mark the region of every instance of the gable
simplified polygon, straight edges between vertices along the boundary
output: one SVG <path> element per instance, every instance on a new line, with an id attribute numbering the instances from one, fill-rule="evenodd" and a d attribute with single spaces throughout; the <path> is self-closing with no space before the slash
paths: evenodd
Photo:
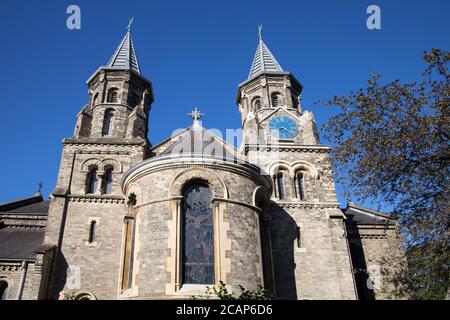
<path id="1" fill-rule="evenodd" d="M 234 159 L 239 158 L 240 152 L 235 148 L 220 137 L 211 130 L 206 129 L 200 126 L 192 126 L 180 131 L 171 137 L 165 140 L 153 148 L 152 151 L 156 156 L 171 156 L 194 155 Z"/>

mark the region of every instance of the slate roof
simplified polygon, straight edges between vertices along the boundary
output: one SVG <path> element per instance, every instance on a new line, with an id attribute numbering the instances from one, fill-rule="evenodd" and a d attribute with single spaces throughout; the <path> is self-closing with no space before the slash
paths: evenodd
<path id="1" fill-rule="evenodd" d="M 367 224 L 365 225 L 385 224 L 391 221 L 389 215 L 373 210 L 356 205 L 350 202 L 344 210 L 343 208 L 343 212 L 347 219 L 344 221 L 348 224 Z"/>
<path id="2" fill-rule="evenodd" d="M 21 228 L 6 226 L 2 228 L 0 226 L 0 259 L 17 260 L 34 260 L 35 256 L 34 252 L 40 247 L 41 247 L 43 242 L 45 229 L 43 228 Z"/>
<path id="3" fill-rule="evenodd" d="M 34 196 L 20 199 L 5 203 L 0 204 L 0 215 L 5 214 L 19 214 L 40 215 L 47 215 L 49 207 L 49 200 L 44 201 L 41 194 L 39 193 Z"/>
<path id="4" fill-rule="evenodd" d="M 141 73 L 137 57 L 131 36 L 130 29 L 128 31 L 120 44 L 108 62 L 107 67 L 114 68 L 125 69 L 129 69 L 141 74 Z"/>
<path id="5" fill-rule="evenodd" d="M 264 42 L 260 39 L 249 74 L 248 79 L 251 79 L 256 76 L 262 73 L 267 72 L 283 72 L 283 69 Z"/>
<path id="6" fill-rule="evenodd" d="M 20 214 L 41 215 L 47 215 L 49 207 L 50 202 L 51 201 L 47 200 L 46 201 L 42 201 L 37 203 L 35 203 L 21 207 L 15 208 L 14 209 L 0 212 L 0 213 L 15 214 L 15 213 Z"/>
<path id="7" fill-rule="evenodd" d="M 0 260 L 35 260 L 35 251 L 42 247 L 44 237 L 45 229 L 42 224 L 37 224 L 33 225 L 34 217 L 31 221 L 29 216 L 42 216 L 38 219 L 41 221 L 45 220 L 48 213 L 49 205 L 49 201 L 44 201 L 41 194 L 37 193 L 36 195 L 0 204 Z M 12 216 L 19 216 L 13 218 L 4 216 Z M 6 220 L 1 219 L 6 218 Z"/>
<path id="8" fill-rule="evenodd" d="M 199 122 L 198 122 L 178 133 L 165 143 L 169 145 L 158 154 L 158 156 L 176 156 L 185 155 L 208 156 L 232 159 L 236 159 L 237 155 L 237 151 L 233 146 L 229 145 L 220 137 L 215 134 L 211 131 L 202 127 Z"/>

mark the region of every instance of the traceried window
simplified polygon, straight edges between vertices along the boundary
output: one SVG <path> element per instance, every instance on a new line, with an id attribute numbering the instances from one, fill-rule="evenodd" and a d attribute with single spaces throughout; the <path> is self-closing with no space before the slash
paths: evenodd
<path id="1" fill-rule="evenodd" d="M 114 123 L 114 115 L 113 110 L 109 109 L 105 111 L 105 112 L 102 130 L 102 135 L 104 136 L 108 136 L 112 135 Z"/>
<path id="2" fill-rule="evenodd" d="M 95 241 L 96 235 L 96 224 L 97 224 L 95 220 L 93 220 L 90 222 L 89 233 L 88 242 L 91 243 Z"/>
<path id="3" fill-rule="evenodd" d="M 110 103 L 117 103 L 118 101 L 118 90 L 115 88 L 113 88 L 108 91 L 107 102 Z"/>
<path id="4" fill-rule="evenodd" d="M 307 199 L 306 198 L 305 185 L 305 174 L 302 172 L 297 172 L 295 177 L 296 181 L 297 195 L 298 199 L 303 200 Z"/>
<path id="5" fill-rule="evenodd" d="M 279 171 L 275 176 L 275 180 L 276 194 L 280 200 L 286 198 L 286 194 L 285 177 L 286 173 L 282 171 Z"/>
<path id="6" fill-rule="evenodd" d="M 201 183 L 193 183 L 186 188 L 183 193 L 183 222 L 183 232 L 182 236 L 183 250 L 183 284 L 215 284 L 214 267 L 214 231 L 213 224 L 212 195 L 208 186 Z"/>
<path id="7" fill-rule="evenodd" d="M 6 281 L 2 280 L 0 280 L 0 300 L 6 300 L 6 295 L 8 287 L 8 283 Z"/>
<path id="8" fill-rule="evenodd" d="M 105 172 L 103 184 L 103 194 L 111 194 L 112 192 L 113 174 L 113 170 L 112 168 L 108 168 Z"/>
<path id="9" fill-rule="evenodd" d="M 98 183 L 97 169 L 96 168 L 92 168 L 89 172 L 87 176 L 87 178 L 86 193 L 91 194 L 95 193 L 97 189 Z"/>

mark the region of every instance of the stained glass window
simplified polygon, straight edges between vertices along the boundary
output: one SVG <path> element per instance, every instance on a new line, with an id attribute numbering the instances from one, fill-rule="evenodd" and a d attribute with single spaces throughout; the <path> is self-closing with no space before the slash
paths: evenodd
<path id="1" fill-rule="evenodd" d="M 183 283 L 188 284 L 214 284 L 215 280 L 214 275 L 214 233 L 212 203 L 211 205 L 212 195 L 210 190 L 206 185 L 199 183 L 195 183 L 187 187 L 183 193 Z"/>

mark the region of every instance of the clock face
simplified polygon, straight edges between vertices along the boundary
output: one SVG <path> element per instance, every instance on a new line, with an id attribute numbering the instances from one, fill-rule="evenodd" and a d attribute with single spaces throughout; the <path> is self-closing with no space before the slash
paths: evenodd
<path id="1" fill-rule="evenodd" d="M 275 137 L 279 139 L 292 139 L 296 137 L 299 133 L 299 129 L 296 123 L 292 118 L 288 117 L 283 117 L 277 116 L 272 119 L 269 123 L 270 134 Z"/>

